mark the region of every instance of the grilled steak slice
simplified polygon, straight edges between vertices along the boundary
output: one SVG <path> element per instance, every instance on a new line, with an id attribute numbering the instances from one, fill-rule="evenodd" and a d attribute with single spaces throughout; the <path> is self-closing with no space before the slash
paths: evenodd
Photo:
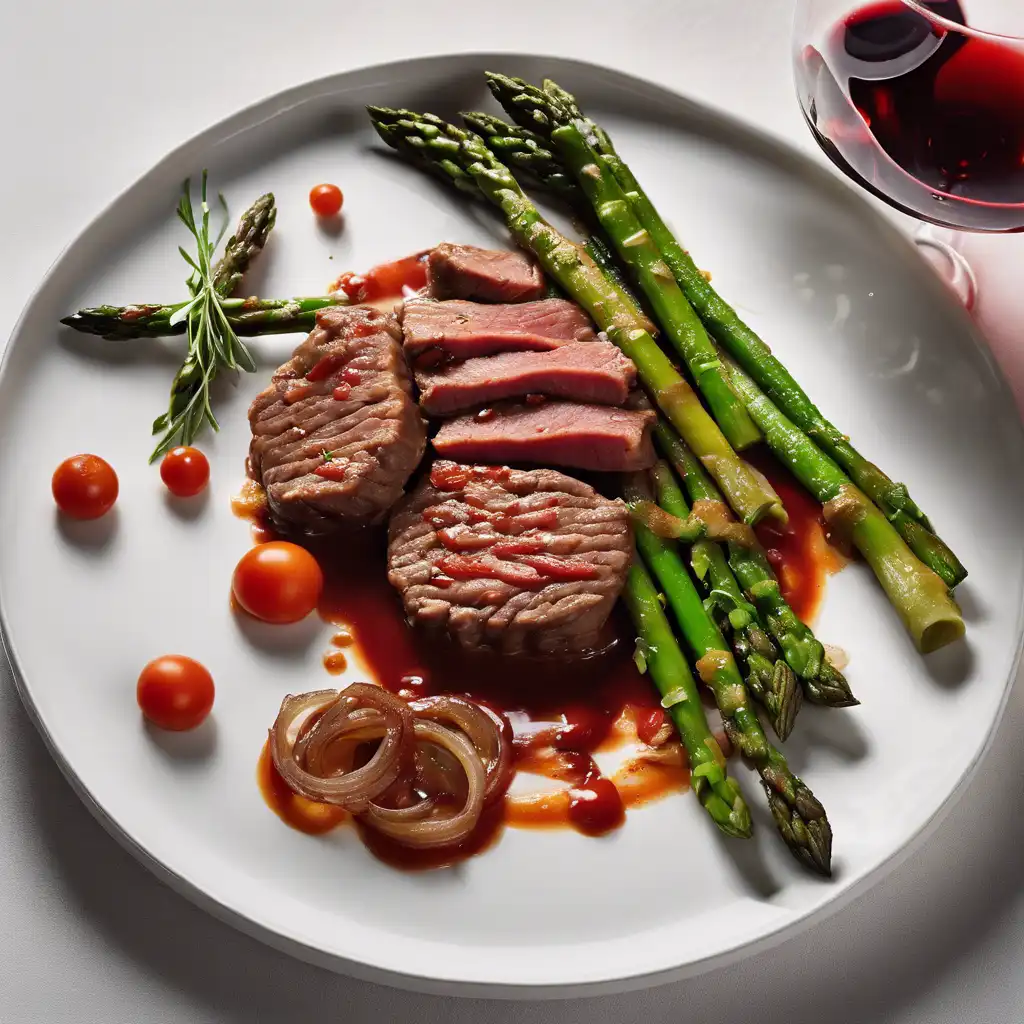
<path id="1" fill-rule="evenodd" d="M 608 405 L 623 405 L 636 379 L 636 366 L 613 344 L 603 338 L 592 342 L 573 343 L 544 352 L 511 352 L 471 359 L 434 370 L 427 369 L 417 370 L 415 376 L 420 393 L 420 406 L 430 415 L 445 415 L 499 400 L 537 394 Z"/>
<path id="2" fill-rule="evenodd" d="M 389 524 L 388 576 L 401 595 L 411 624 L 446 631 L 465 648 L 489 647 L 507 653 L 579 654 L 600 646 L 600 632 L 624 584 L 633 549 L 628 511 L 622 501 L 605 499 L 584 483 L 548 468 L 525 471 L 496 466 L 466 466 L 438 460 L 429 475 L 393 512 Z"/>
<path id="3" fill-rule="evenodd" d="M 466 299 L 484 302 L 513 303 L 542 298 L 545 291 L 545 283 L 540 268 L 523 253 L 504 250 L 489 250 L 471 246 L 443 242 L 429 253 L 427 271 L 427 280 L 430 294 L 436 299 Z"/>
<path id="4" fill-rule="evenodd" d="M 651 467 L 655 458 L 650 434 L 657 417 L 650 409 L 630 410 L 604 406 L 557 401 L 544 401 L 540 404 L 511 405 L 462 416 L 445 422 L 433 439 L 434 449 L 443 457 L 465 462 L 516 463 L 540 463 L 603 471 L 629 471 Z"/>
<path id="5" fill-rule="evenodd" d="M 327 308 L 317 313 L 317 326 L 274 376 L 271 385 L 255 399 L 248 413 L 253 436 L 250 448 L 250 472 L 265 486 L 271 511 L 277 520 L 322 532 L 343 520 L 356 523 L 379 522 L 402 493 L 404 484 L 421 459 L 425 446 L 425 426 L 412 397 L 409 375 L 399 343 L 400 331 L 394 317 L 367 306 Z"/>
<path id="6" fill-rule="evenodd" d="M 415 298 L 404 303 L 402 318 L 406 352 L 417 365 L 428 365 L 515 350 L 547 350 L 578 341 L 593 341 L 594 333 L 587 315 L 576 305 L 564 299 L 548 299 L 527 303 L 489 305 L 457 300 L 439 302 Z"/>

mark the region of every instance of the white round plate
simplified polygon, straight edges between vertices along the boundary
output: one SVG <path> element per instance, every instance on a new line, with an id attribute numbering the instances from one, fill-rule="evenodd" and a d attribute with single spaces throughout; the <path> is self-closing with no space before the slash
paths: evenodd
<path id="1" fill-rule="evenodd" d="M 1024 504 L 1022 434 L 1006 388 L 966 318 L 905 240 L 861 196 L 815 163 L 739 123 L 646 83 L 589 65 L 537 57 L 476 55 L 417 60 L 340 75 L 274 97 L 205 132 L 171 154 L 108 208 L 58 260 L 25 312 L 8 347 L 0 387 L 0 590 L 5 641 L 26 704 L 67 776 L 111 833 L 177 889 L 224 919 L 290 953 L 360 976 L 434 992 L 507 996 L 566 995 L 643 986 L 723 963 L 809 925 L 879 879 L 936 821 L 979 760 L 1002 708 L 1020 648 L 1023 567 L 1018 516 Z M 561 80 L 604 125 L 695 255 L 831 416 L 915 495 L 971 571 L 959 595 L 969 625 L 967 641 L 926 659 L 919 658 L 866 567 L 853 565 L 831 581 L 816 632 L 850 653 L 849 678 L 863 705 L 846 713 L 806 707 L 785 752 L 828 809 L 835 833 L 834 879 L 824 882 L 802 871 L 775 835 L 752 774 L 738 767 L 756 817 L 757 837 L 747 843 L 720 838 L 689 793 L 631 812 L 626 827 L 599 841 L 573 833 L 507 830 L 495 848 L 453 870 L 418 874 L 398 873 L 372 858 L 349 828 L 316 838 L 288 829 L 264 804 L 254 778 L 257 756 L 283 694 L 329 686 L 319 661 L 331 628 L 317 619 L 286 629 L 243 624 L 228 609 L 230 572 L 250 543 L 248 526 L 231 514 L 248 444 L 247 405 L 297 339 L 256 341 L 261 373 L 220 389 L 216 405 L 223 430 L 201 437 L 212 463 L 212 488 L 193 505 L 169 500 L 148 457 L 150 423 L 164 407 L 182 342 L 108 342 L 63 330 L 57 319 L 83 305 L 181 297 L 186 270 L 175 248 L 188 241 L 173 215 L 181 180 L 206 168 L 236 213 L 262 191 L 274 190 L 280 209 L 276 230 L 247 287 L 262 295 L 318 294 L 339 271 L 361 268 L 448 240 L 509 245 L 496 217 L 382 152 L 361 107 L 371 102 L 451 113 L 487 104 L 483 69 Z M 194 735 L 165 735 L 142 727 L 133 689 L 141 665 L 166 651 L 188 653 L 212 668 L 218 687 L 213 719 Z M 91 525 L 60 520 L 50 497 L 50 474 L 62 459 L 81 450 L 102 454 L 121 475 L 117 512 Z M 347 195 L 343 231 L 324 234 L 307 208 L 307 189 L 320 180 L 339 182 Z"/>

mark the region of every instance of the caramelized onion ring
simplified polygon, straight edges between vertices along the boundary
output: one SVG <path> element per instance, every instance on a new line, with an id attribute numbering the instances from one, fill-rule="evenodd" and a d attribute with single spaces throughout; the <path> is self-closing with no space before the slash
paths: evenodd
<path id="1" fill-rule="evenodd" d="M 470 738 L 485 763 L 487 780 L 484 796 L 485 803 L 490 803 L 495 797 L 503 794 L 511 780 L 513 766 L 509 744 L 503 738 L 504 722 L 481 707 L 457 696 L 438 695 L 421 699 L 411 703 L 410 707 L 418 718 L 454 724 Z"/>
<path id="2" fill-rule="evenodd" d="M 484 795 L 487 779 L 485 768 L 478 751 L 467 735 L 431 720 L 422 718 L 415 721 L 414 728 L 417 741 L 432 743 L 452 753 L 458 760 L 466 775 L 469 789 L 462 809 L 452 814 L 440 814 L 418 820 L 397 820 L 394 812 L 370 802 L 362 819 L 368 825 L 406 846 L 424 848 L 455 845 L 468 837 L 479 822 L 484 806 Z"/>
<path id="3" fill-rule="evenodd" d="M 408 751 L 412 736 L 412 715 L 405 703 L 379 687 L 357 683 L 340 692 L 322 691 L 307 695 L 286 697 L 270 734 L 271 755 L 276 769 L 290 789 L 311 800 L 339 805 L 357 814 L 396 780 L 402 768 L 402 755 Z M 328 746 L 336 740 L 357 730 L 364 739 L 380 737 L 382 741 L 368 763 L 359 769 L 323 777 L 315 773 Z M 323 712 L 312 728 L 293 745 L 289 738 L 301 715 L 306 719 L 317 710 Z M 366 706 L 380 714 L 370 718 Z M 296 756 L 296 746 L 302 762 Z"/>

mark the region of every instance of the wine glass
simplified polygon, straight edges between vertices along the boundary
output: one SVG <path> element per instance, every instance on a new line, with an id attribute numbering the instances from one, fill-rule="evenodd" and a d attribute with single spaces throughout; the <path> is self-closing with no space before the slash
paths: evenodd
<path id="1" fill-rule="evenodd" d="M 917 233 L 916 242 L 947 262 L 947 278 L 969 309 L 974 303 L 977 286 L 969 265 L 955 245 L 961 231 L 1024 232 L 1024 1 L 1009 0 L 797 0 L 793 55 L 798 96 L 804 116 L 818 143 L 837 166 L 875 196 L 924 223 Z"/>

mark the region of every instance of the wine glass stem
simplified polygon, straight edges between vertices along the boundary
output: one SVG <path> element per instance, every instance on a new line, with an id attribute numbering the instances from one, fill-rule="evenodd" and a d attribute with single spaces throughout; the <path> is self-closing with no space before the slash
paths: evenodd
<path id="1" fill-rule="evenodd" d="M 978 288 L 975 276 L 968 262 L 957 247 L 960 233 L 924 222 L 917 230 L 914 239 L 916 244 L 954 292 L 968 311 L 972 311 L 976 302 Z"/>

